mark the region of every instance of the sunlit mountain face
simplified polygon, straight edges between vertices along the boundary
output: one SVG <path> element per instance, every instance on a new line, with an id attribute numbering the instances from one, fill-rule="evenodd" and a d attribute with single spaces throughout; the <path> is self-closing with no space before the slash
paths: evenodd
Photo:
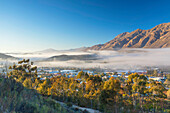
<path id="1" fill-rule="evenodd" d="M 169 48 L 170 46 L 170 23 L 164 23 L 156 26 L 151 29 L 147 30 L 138 29 L 134 31 L 130 32 L 126 32 L 122 33 L 117 36 L 112 40 L 104 44 L 95 45 L 91 47 L 87 48 L 87 50 L 112 50 L 118 48 Z"/>

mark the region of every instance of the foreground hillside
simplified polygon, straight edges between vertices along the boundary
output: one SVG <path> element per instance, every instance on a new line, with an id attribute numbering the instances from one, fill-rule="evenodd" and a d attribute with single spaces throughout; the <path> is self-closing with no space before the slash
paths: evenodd
<path id="1" fill-rule="evenodd" d="M 48 77 L 45 80 L 38 77 L 37 72 L 37 67 L 29 64 L 34 64 L 28 59 L 24 59 L 18 62 L 18 65 L 14 64 L 15 65 L 9 67 L 10 71 L 7 75 L 8 79 L 2 78 L 0 84 L 1 90 L 0 88 L 1 95 L 0 99 L 1 111 L 4 112 L 6 111 L 11 112 L 13 111 L 18 112 L 45 112 L 49 113 L 54 112 L 62 112 L 62 113 L 66 111 L 70 113 L 75 112 L 82 113 L 88 113 L 90 107 L 94 111 L 98 111 L 106 113 L 122 113 L 126 112 L 130 113 L 147 112 L 155 112 L 159 113 L 162 112 L 169 113 L 169 100 L 167 101 L 169 97 L 167 94 L 168 91 L 162 82 L 147 79 L 150 75 L 140 75 L 137 73 L 129 73 L 127 78 L 125 77 L 125 73 L 118 77 L 109 77 L 109 76 L 117 73 L 91 75 L 82 71 L 81 71 L 74 77 L 70 78 L 63 75 L 56 76 L 52 75 L 40 75 Z M 60 103 L 63 107 L 60 106 L 55 103 L 56 102 Z M 66 102 L 67 107 L 63 106 Z M 39 94 L 34 91 L 36 90 Z M 88 108 L 87 112 L 86 108 Z"/>
<path id="2" fill-rule="evenodd" d="M 1 113 L 5 112 L 7 113 L 11 112 L 22 113 L 52 113 L 61 112 L 66 112 L 66 109 L 65 109 L 58 104 L 56 104 L 53 100 L 49 99 L 45 99 L 39 94 L 34 90 L 29 89 L 25 88 L 22 84 L 15 81 L 16 80 L 8 79 L 0 77 L 0 111 Z"/>
<path id="3" fill-rule="evenodd" d="M 95 45 L 91 47 L 87 48 L 87 50 L 110 50 L 116 48 L 165 48 L 170 47 L 170 23 L 165 23 L 158 25 L 151 29 L 147 30 L 138 29 L 129 33 L 130 32 L 125 32 L 117 36 L 112 40 L 104 44 Z"/>

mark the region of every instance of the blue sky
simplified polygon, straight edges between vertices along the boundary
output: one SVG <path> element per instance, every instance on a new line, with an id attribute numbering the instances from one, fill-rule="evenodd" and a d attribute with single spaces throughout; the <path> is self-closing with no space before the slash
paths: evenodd
<path id="1" fill-rule="evenodd" d="M 165 23 L 170 22 L 170 0 L 0 0 L 0 52 L 16 52 L 20 51 L 25 52 L 41 50 L 49 48 L 53 48 L 59 50 L 74 48 L 85 46 L 90 46 L 101 43 L 104 43 L 113 39 L 117 35 L 123 32 L 130 32 L 138 28 L 143 29 L 149 29 L 161 23 Z"/>

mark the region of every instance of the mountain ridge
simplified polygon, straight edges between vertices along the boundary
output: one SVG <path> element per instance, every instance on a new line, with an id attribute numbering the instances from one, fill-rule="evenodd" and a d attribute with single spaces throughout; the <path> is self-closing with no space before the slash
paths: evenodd
<path id="1" fill-rule="evenodd" d="M 36 53 L 49 53 L 62 52 L 66 52 L 71 51 L 69 52 L 73 51 L 72 52 L 80 51 L 84 51 L 87 47 L 79 47 L 81 48 L 76 48 L 63 50 L 58 50 L 51 48 L 46 49 L 39 51 L 33 52 Z"/>
<path id="2" fill-rule="evenodd" d="M 125 32 L 118 35 L 113 39 L 110 41 L 103 44 L 93 45 L 95 46 L 89 47 L 85 50 L 110 50 L 118 48 L 165 48 L 170 47 L 170 22 L 168 23 L 163 23 L 156 26 L 152 28 L 147 30 L 137 29 L 131 32 Z"/>

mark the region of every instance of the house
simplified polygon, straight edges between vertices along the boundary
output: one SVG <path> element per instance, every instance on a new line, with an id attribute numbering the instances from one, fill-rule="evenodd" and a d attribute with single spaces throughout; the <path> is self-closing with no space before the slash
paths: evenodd
<path id="1" fill-rule="evenodd" d="M 74 78 L 76 76 L 74 75 L 68 75 L 68 78 Z"/>
<path id="2" fill-rule="evenodd" d="M 42 77 L 44 78 L 40 78 L 40 80 L 46 80 L 46 77 Z"/>
<path id="3" fill-rule="evenodd" d="M 119 76 L 117 75 L 111 75 L 111 77 L 113 77 L 117 78 Z"/>
<path id="4" fill-rule="evenodd" d="M 49 72 L 49 74 L 58 74 L 60 72 L 58 71 L 53 71 Z"/>
<path id="5" fill-rule="evenodd" d="M 102 80 L 107 80 L 112 77 L 110 76 L 104 76 L 103 75 Z"/>

